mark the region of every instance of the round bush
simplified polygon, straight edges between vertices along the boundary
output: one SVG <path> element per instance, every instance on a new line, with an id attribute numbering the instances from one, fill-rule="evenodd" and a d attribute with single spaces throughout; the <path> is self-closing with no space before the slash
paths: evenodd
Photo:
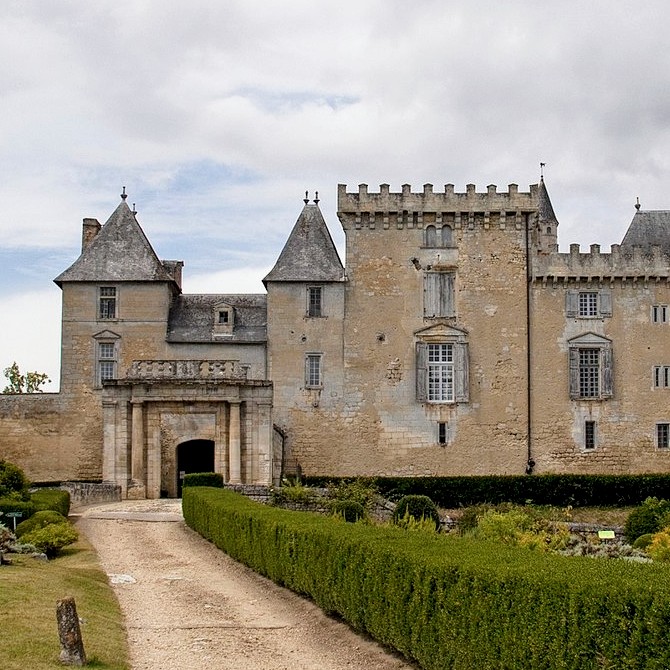
<path id="1" fill-rule="evenodd" d="M 345 521 L 354 523 L 365 517 L 365 510 L 362 504 L 353 500 L 338 500 L 334 502 L 332 509 L 334 515 L 338 515 L 343 517 Z"/>
<path id="2" fill-rule="evenodd" d="M 407 516 L 419 521 L 423 519 L 432 519 L 437 530 L 440 526 L 440 521 L 436 505 L 433 502 L 428 496 L 420 495 L 406 495 L 399 500 L 393 515 L 393 521 L 396 525 Z"/>
<path id="3" fill-rule="evenodd" d="M 78 532 L 68 521 L 60 523 L 53 523 L 25 534 L 21 539 L 26 543 L 32 544 L 45 554 L 49 558 L 55 557 L 62 548 L 77 541 L 78 537 Z"/>
<path id="4" fill-rule="evenodd" d="M 0 460 L 0 498 L 12 498 L 18 500 L 29 500 L 29 494 L 28 489 L 29 485 L 29 481 L 21 469 L 17 466 L 4 460 Z"/>
<path id="5" fill-rule="evenodd" d="M 638 537 L 645 534 L 653 534 L 659 531 L 662 527 L 664 522 L 664 518 L 670 511 L 670 502 L 652 497 L 646 499 L 640 506 L 635 508 L 629 515 L 626 521 L 624 529 L 625 536 L 629 544 L 633 544 Z"/>
<path id="6" fill-rule="evenodd" d="M 17 538 L 20 538 L 26 534 L 45 527 L 51 524 L 65 523 L 68 520 L 61 514 L 53 510 L 44 510 L 37 512 L 27 519 L 17 525 L 16 532 Z"/>

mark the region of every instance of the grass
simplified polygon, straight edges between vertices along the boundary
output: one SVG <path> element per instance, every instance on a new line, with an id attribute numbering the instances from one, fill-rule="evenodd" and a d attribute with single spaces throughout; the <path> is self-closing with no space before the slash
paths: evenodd
<path id="1" fill-rule="evenodd" d="M 24 555 L 9 554 L 12 565 L 0 566 L 0 628 L 2 635 L 0 646 L 0 667 L 4 670 L 48 670 L 65 667 L 59 662 L 60 647 L 56 617 L 56 602 L 62 598 L 74 596 L 81 625 L 82 636 L 89 667 L 111 670 L 129 670 L 127 645 L 121 612 L 116 598 L 91 546 L 83 539 L 63 550 L 61 556 L 46 563 Z"/>

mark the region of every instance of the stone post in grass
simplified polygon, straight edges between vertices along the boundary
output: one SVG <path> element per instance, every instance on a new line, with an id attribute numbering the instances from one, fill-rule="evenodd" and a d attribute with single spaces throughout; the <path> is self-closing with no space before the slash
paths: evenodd
<path id="1" fill-rule="evenodd" d="M 58 601 L 56 612 L 58 624 L 59 637 L 61 646 L 60 659 L 61 663 L 68 665 L 83 666 L 86 664 L 86 659 L 74 597 L 69 597 Z"/>

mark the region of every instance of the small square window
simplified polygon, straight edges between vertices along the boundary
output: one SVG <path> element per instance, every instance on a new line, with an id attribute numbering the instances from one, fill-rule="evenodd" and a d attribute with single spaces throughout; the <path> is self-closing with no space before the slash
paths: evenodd
<path id="1" fill-rule="evenodd" d="M 229 322 L 229 318 L 230 318 L 228 310 L 220 310 L 218 313 L 218 323 L 224 325 L 228 324 Z"/>
<path id="2" fill-rule="evenodd" d="M 666 449 L 670 447 L 670 423 L 656 423 L 656 442 L 658 448 Z"/>
<path id="3" fill-rule="evenodd" d="M 583 291 L 579 293 L 579 317 L 598 317 L 598 293 L 595 291 Z"/>

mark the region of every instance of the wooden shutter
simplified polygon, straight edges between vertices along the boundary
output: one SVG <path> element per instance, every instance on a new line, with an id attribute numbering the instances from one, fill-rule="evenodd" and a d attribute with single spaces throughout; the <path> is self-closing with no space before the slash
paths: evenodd
<path id="1" fill-rule="evenodd" d="M 437 316 L 438 313 L 439 297 L 438 273 L 426 273 L 424 276 L 424 317 L 431 318 Z"/>
<path id="2" fill-rule="evenodd" d="M 428 365 L 428 347 L 426 343 L 420 342 L 416 342 L 416 400 L 419 402 L 427 402 L 427 387 Z"/>
<path id="3" fill-rule="evenodd" d="M 579 313 L 579 292 L 575 290 L 567 290 L 566 295 L 566 316 L 569 318 L 576 318 Z"/>
<path id="4" fill-rule="evenodd" d="M 601 397 L 605 398 L 609 398 L 613 397 L 613 359 L 611 347 L 606 346 L 601 348 L 600 353 L 601 377 L 602 381 L 601 390 Z"/>
<path id="5" fill-rule="evenodd" d="M 438 316 L 448 317 L 455 315 L 454 300 L 455 275 L 452 273 L 442 273 L 439 275 L 440 297 L 440 302 Z"/>
<path id="6" fill-rule="evenodd" d="M 612 294 L 610 289 L 604 289 L 599 292 L 599 315 L 602 317 L 612 317 Z"/>
<path id="7" fill-rule="evenodd" d="M 571 347 L 569 350 L 569 397 L 574 400 L 580 398 L 579 378 L 579 348 L 575 347 Z"/>
<path id="8" fill-rule="evenodd" d="M 456 402 L 469 402 L 469 379 L 468 344 L 461 342 L 453 344 L 454 356 L 454 389 Z"/>

